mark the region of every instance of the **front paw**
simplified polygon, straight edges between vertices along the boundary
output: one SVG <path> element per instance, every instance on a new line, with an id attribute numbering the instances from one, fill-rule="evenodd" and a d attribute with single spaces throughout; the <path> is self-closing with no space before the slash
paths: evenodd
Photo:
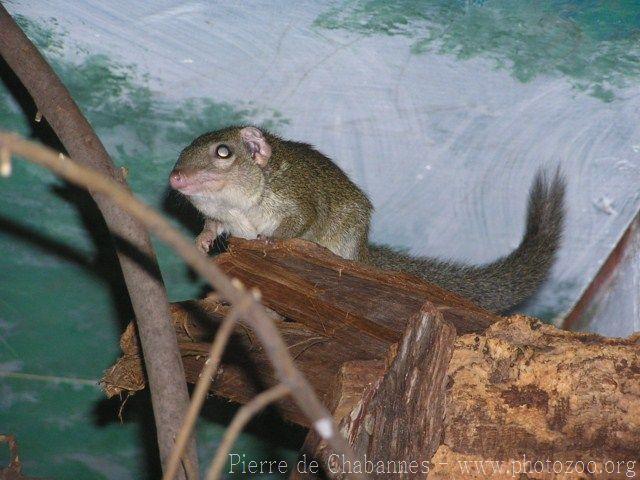
<path id="1" fill-rule="evenodd" d="M 206 254 L 210 251 L 217 237 L 217 233 L 210 230 L 204 230 L 196 237 L 195 244 L 197 249 Z"/>

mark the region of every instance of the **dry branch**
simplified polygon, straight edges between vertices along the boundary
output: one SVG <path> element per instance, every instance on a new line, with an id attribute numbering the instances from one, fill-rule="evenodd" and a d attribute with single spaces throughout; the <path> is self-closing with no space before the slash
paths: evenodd
<path id="1" fill-rule="evenodd" d="M 103 193 L 90 191 L 112 234 L 145 257 L 145 265 L 117 249 L 118 258 L 140 330 L 151 394 L 161 461 L 164 467 L 186 411 L 189 400 L 180 358 L 168 311 L 168 301 L 155 256 L 148 234 L 141 224 Z M 37 107 L 37 121 L 44 116 L 71 157 L 76 161 L 89 167 L 124 186 L 126 182 L 119 171 L 115 168 L 103 145 L 61 81 L 36 48 L 13 20 L 5 8 L 0 3 L 0 54 L 31 95 Z M 195 441 L 191 442 L 187 457 L 190 464 L 197 465 Z M 2 173 L 10 173 L 10 163 L 3 162 Z"/>
<path id="2" fill-rule="evenodd" d="M 343 453 L 347 458 L 353 458 L 351 451 L 343 437 L 337 432 L 332 417 L 316 396 L 310 384 L 296 367 L 287 347 L 263 306 L 256 299 L 254 294 L 244 289 L 239 282 L 232 282 L 204 255 L 196 249 L 194 245 L 179 232 L 161 215 L 135 197 L 125 188 L 91 169 L 79 165 L 70 159 L 61 158 L 55 151 L 21 139 L 15 135 L 0 133 L 0 150 L 5 149 L 47 168 L 66 180 L 83 187 L 108 196 L 119 206 L 131 214 L 176 251 L 190 266 L 213 286 L 221 298 L 242 310 L 237 313 L 247 321 L 262 344 L 280 382 L 287 386 L 301 411 L 308 417 L 312 425 L 335 451 Z"/>
<path id="3" fill-rule="evenodd" d="M 205 400 L 210 381 L 216 374 L 224 351 L 239 315 L 241 314 L 243 305 L 240 305 L 236 308 L 232 309 L 230 313 L 226 315 L 222 323 L 220 330 L 215 336 L 210 348 L 205 365 L 201 372 L 193 395 L 193 399 L 190 405 L 181 430 L 176 438 L 174 450 L 169 460 L 167 468 L 164 476 L 167 480 L 171 480 L 174 476 L 178 468 L 180 460 L 195 426 L 199 413 Z"/>

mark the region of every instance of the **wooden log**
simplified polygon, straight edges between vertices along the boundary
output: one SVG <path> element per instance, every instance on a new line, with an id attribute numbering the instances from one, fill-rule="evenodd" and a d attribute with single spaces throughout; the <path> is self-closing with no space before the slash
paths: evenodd
<path id="1" fill-rule="evenodd" d="M 312 243 L 299 240 L 268 242 L 232 239 L 228 252 L 214 259 L 230 275 L 240 279 L 246 285 L 260 288 L 265 305 L 273 310 L 274 321 L 302 370 L 320 396 L 326 395 L 344 362 L 384 359 L 391 345 L 398 341 L 408 321 L 427 299 L 434 301 L 444 316 L 459 325 L 465 331 L 479 332 L 500 318 L 455 295 L 414 277 L 394 272 L 385 272 L 337 257 L 327 250 Z M 259 391 L 274 385 L 275 378 L 262 349 L 254 340 L 250 329 L 240 322 L 225 355 L 219 375 L 212 381 L 211 392 L 243 404 Z M 210 297 L 203 300 L 180 302 L 172 305 L 171 311 L 181 350 L 187 381 L 196 382 L 209 349 L 208 345 L 228 308 Z M 123 335 L 121 342 L 124 355 L 105 375 L 102 384 L 108 396 L 144 388 L 145 383 L 134 331 L 131 325 Z M 279 403 L 285 418 L 306 426 L 306 421 L 289 400 Z"/>
<path id="2" fill-rule="evenodd" d="M 491 466 L 504 470 L 490 472 L 491 478 L 512 478 L 514 468 L 528 468 L 522 461 L 535 461 L 570 462 L 594 462 L 591 468 L 606 472 L 614 468 L 635 475 L 635 461 L 640 455 L 640 334 L 628 339 L 609 339 L 598 336 L 565 332 L 523 316 L 501 319 L 482 331 L 496 317 L 453 297 L 454 308 L 444 305 L 416 309 L 415 302 L 427 289 L 416 279 L 398 274 L 381 272 L 344 261 L 305 243 L 287 242 L 274 245 L 257 242 L 233 242 L 231 252 L 217 260 L 246 284 L 260 287 L 266 304 L 278 310 L 271 315 L 303 372 L 340 418 L 367 384 L 380 372 L 380 364 L 394 347 L 401 325 L 412 348 L 403 347 L 391 367 L 375 385 L 367 388 L 361 401 L 347 415 L 342 426 L 355 446 L 376 462 L 418 462 L 419 468 L 428 460 L 431 478 L 462 478 L 488 475 L 474 469 Z M 264 355 L 249 329 L 240 323 L 210 391 L 241 403 L 275 382 Z M 228 308 L 212 298 L 175 304 L 171 308 L 189 381 L 196 381 L 215 330 Z M 104 379 L 110 394 L 144 387 L 134 331 L 130 327 L 122 338 L 124 357 Z M 448 355 L 439 339 L 452 337 L 446 319 L 476 333 L 463 334 L 456 339 L 446 377 L 441 380 L 441 366 Z M 279 404 L 284 417 L 306 426 L 306 421 L 290 403 Z M 392 306 L 392 292 L 396 290 L 404 303 Z M 429 389 L 419 381 L 429 377 L 437 388 Z M 439 404 L 441 384 L 445 386 L 444 411 Z M 310 436 L 306 452 L 316 452 L 318 448 Z M 380 310 L 399 315 L 393 324 Z M 541 478 L 529 469 L 526 475 Z M 422 337 L 418 342 L 408 332 Z M 322 279 L 332 277 L 333 285 Z"/>
<path id="3" fill-rule="evenodd" d="M 409 319 L 428 301 L 441 310 L 445 320 L 453 324 L 459 333 L 481 332 L 500 318 L 457 295 L 416 277 L 398 272 L 383 271 L 360 263 L 343 259 L 333 254 L 328 250 L 313 243 L 298 239 L 273 242 L 249 241 L 235 238 L 230 241 L 228 252 L 217 257 L 216 261 L 225 272 L 239 279 L 247 285 L 258 287 L 262 292 L 265 305 L 282 315 L 324 335 L 341 335 L 345 332 L 363 334 L 382 341 L 387 345 L 399 341 Z"/>

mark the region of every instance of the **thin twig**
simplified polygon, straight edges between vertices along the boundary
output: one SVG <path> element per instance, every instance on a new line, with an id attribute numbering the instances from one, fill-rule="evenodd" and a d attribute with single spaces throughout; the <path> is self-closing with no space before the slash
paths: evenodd
<path id="1" fill-rule="evenodd" d="M 200 251 L 161 215 L 153 209 L 139 200 L 123 187 L 93 170 L 82 166 L 69 159 L 61 159 L 56 152 L 49 148 L 25 140 L 14 134 L 0 133 L 0 148 L 9 148 L 13 153 L 45 167 L 67 180 L 90 190 L 107 195 L 118 205 L 136 218 L 178 253 L 189 265 L 212 285 L 224 300 L 236 305 L 243 305 L 241 314 L 260 340 L 280 382 L 289 387 L 296 404 L 301 411 L 310 421 L 313 427 L 333 451 L 342 454 L 346 460 L 353 462 L 356 460 L 349 445 L 339 432 L 331 415 L 318 399 L 312 387 L 296 366 L 278 330 L 264 308 L 249 291 L 240 287 L 239 281 L 231 283 L 219 267 Z M 357 477 L 366 478 L 362 473 Z"/>
<path id="2" fill-rule="evenodd" d="M 210 384 L 214 379 L 220 363 L 224 349 L 234 329 L 236 322 L 246 305 L 246 299 L 251 297 L 244 297 L 245 302 L 232 309 L 225 318 L 211 345 L 209 355 L 204 367 L 201 372 L 192 396 L 191 402 L 168 462 L 166 470 L 163 476 L 163 480 L 173 479 L 179 467 L 183 451 L 190 438 L 199 413 L 207 394 Z"/>
<path id="3" fill-rule="evenodd" d="M 251 419 L 255 415 L 269 404 L 289 394 L 290 388 L 282 384 L 278 384 L 257 395 L 251 400 L 240 408 L 234 417 L 231 423 L 225 432 L 221 443 L 216 452 L 206 476 L 206 480 L 217 480 L 222 472 L 223 468 L 226 463 L 226 458 L 237 438 L 246 425 Z"/>
<path id="4" fill-rule="evenodd" d="M 0 371 L 0 378 L 10 378 L 30 380 L 41 381 L 57 384 L 69 384 L 74 386 L 78 386 L 82 385 L 94 387 L 95 389 L 99 389 L 99 379 L 85 379 L 81 378 L 34 374 L 18 372 L 8 372 Z"/>

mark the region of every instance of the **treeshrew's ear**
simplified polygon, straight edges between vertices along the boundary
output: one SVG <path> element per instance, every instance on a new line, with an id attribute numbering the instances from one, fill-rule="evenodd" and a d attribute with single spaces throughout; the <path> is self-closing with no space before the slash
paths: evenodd
<path id="1" fill-rule="evenodd" d="M 255 127 L 246 127 L 240 130 L 240 135 L 243 141 L 251 155 L 253 160 L 262 168 L 265 168 L 271 156 L 272 150 L 263 133 L 261 130 Z"/>

